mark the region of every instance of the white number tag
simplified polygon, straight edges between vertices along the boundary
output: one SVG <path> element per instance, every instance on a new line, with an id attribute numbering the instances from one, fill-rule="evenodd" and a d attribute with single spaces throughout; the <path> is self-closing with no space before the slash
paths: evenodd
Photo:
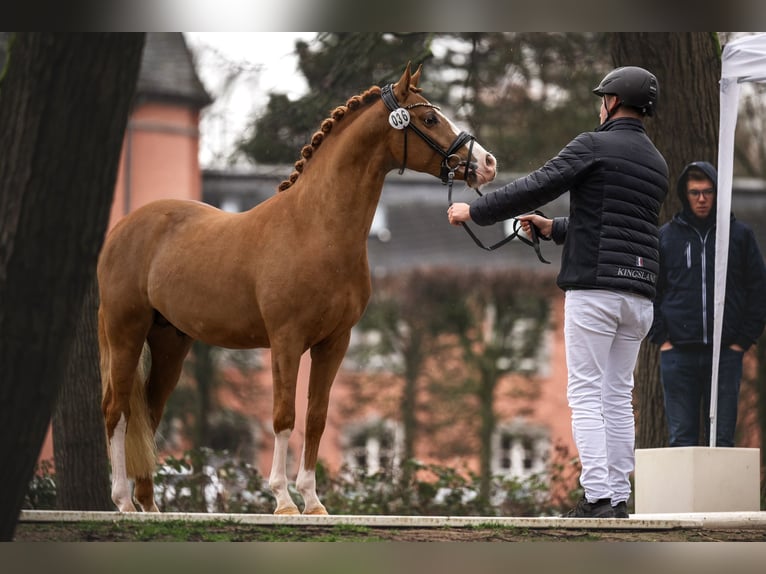
<path id="1" fill-rule="evenodd" d="M 389 114 L 389 122 L 392 127 L 399 130 L 406 128 L 410 122 L 410 114 L 406 109 L 402 108 L 398 108 Z"/>

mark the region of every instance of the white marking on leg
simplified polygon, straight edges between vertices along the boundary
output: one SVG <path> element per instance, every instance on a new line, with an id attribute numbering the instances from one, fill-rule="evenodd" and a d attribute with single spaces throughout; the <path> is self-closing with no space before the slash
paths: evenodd
<path id="1" fill-rule="evenodd" d="M 315 470 L 309 471 L 305 469 L 305 447 L 302 455 L 296 482 L 296 486 L 303 498 L 305 503 L 303 514 L 327 514 L 326 508 L 320 501 L 316 492 L 316 475 Z"/>
<path id="2" fill-rule="evenodd" d="M 273 456 L 272 466 L 269 479 L 269 486 L 276 499 L 277 505 L 274 514 L 300 514 L 297 507 L 289 494 L 286 470 L 288 447 L 288 442 L 291 432 L 289 429 L 280 432 L 275 435 L 275 442 Z"/>
<path id="3" fill-rule="evenodd" d="M 137 501 L 140 506 L 144 512 L 151 512 L 158 513 L 160 512 L 153 495 L 153 489 L 152 494 L 151 501 L 148 505 L 144 506 L 140 501 Z"/>
<path id="4" fill-rule="evenodd" d="M 125 442 L 127 423 L 124 412 L 122 413 L 110 441 L 110 455 L 112 466 L 112 488 L 111 497 L 120 512 L 135 512 L 136 509 L 131 499 L 131 490 L 127 475 L 125 456 Z"/>

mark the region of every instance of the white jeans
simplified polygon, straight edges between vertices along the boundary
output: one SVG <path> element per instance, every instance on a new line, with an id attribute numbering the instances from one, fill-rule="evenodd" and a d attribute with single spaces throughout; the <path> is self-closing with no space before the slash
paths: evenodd
<path id="1" fill-rule="evenodd" d="M 590 503 L 603 498 L 612 498 L 612 505 L 628 500 L 631 492 L 629 476 L 634 469 L 635 424 L 632 405 L 633 373 L 641 342 L 648 332 L 653 319 L 653 304 L 648 298 L 625 292 L 602 290 L 569 290 L 565 297 L 565 337 L 568 374 L 567 396 L 572 415 L 572 429 L 582 468 L 580 482 Z"/>

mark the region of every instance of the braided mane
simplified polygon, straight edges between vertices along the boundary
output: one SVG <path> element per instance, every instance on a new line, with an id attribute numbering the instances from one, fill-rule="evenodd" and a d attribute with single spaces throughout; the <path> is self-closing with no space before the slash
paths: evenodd
<path id="1" fill-rule="evenodd" d="M 311 139 L 311 143 L 304 146 L 301 151 L 301 159 L 295 162 L 293 171 L 287 180 L 282 181 L 278 187 L 278 192 L 285 191 L 293 185 L 303 170 L 307 161 L 311 159 L 315 150 L 320 146 L 326 136 L 328 136 L 337 122 L 343 119 L 346 113 L 358 110 L 363 106 L 377 100 L 381 94 L 381 89 L 377 86 L 373 86 L 362 94 L 351 97 L 347 102 L 345 106 L 339 106 L 332 111 L 330 116 L 323 121 L 318 132 L 314 133 Z"/>

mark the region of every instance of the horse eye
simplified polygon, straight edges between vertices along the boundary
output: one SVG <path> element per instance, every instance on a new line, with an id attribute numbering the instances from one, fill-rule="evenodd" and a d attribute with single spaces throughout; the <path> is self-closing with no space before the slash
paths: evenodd
<path id="1" fill-rule="evenodd" d="M 437 124 L 438 122 L 438 118 L 436 114 L 429 114 L 424 118 L 424 122 L 427 127 L 431 127 Z"/>

